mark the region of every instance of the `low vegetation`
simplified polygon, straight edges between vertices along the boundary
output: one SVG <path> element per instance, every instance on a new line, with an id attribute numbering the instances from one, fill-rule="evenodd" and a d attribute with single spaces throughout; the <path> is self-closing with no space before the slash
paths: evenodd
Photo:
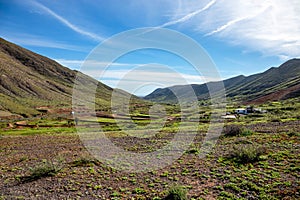
<path id="1" fill-rule="evenodd" d="M 29 167 L 30 173 L 30 175 L 21 177 L 20 180 L 23 182 L 27 182 L 36 180 L 41 178 L 55 176 L 61 169 L 62 168 L 61 163 L 55 163 L 51 161 L 45 160 L 43 162 L 34 167 L 30 168 Z"/>
<path id="2" fill-rule="evenodd" d="M 168 191 L 167 196 L 163 199 L 166 200 L 188 200 L 187 196 L 187 192 L 185 188 L 184 187 L 179 185 L 174 185 L 176 186 L 172 186 Z"/>
<path id="3" fill-rule="evenodd" d="M 242 128 L 240 126 L 236 125 L 229 125 L 225 127 L 224 130 L 224 135 L 227 136 L 240 136 L 242 133 Z"/>
<path id="4" fill-rule="evenodd" d="M 2 199 L 33 199 L 38 196 L 45 199 L 56 197 L 62 199 L 186 199 L 299 199 L 299 171 L 300 150 L 299 145 L 300 137 L 299 120 L 296 116 L 300 116 L 298 100 L 294 99 L 280 102 L 270 102 L 260 105 L 262 110 L 267 110 L 267 113 L 255 113 L 243 116 L 233 120 L 225 121 L 225 126 L 222 134 L 212 152 L 204 158 L 199 158 L 203 138 L 209 126 L 208 122 L 211 112 L 206 102 L 200 102 L 200 121 L 197 134 L 193 142 L 180 158 L 176 160 L 170 165 L 160 169 L 142 173 L 119 171 L 92 157 L 84 147 L 76 133 L 76 127 L 68 125 L 68 120 L 62 117 L 56 116 L 27 119 L 26 124 L 37 126 L 35 128 L 25 127 L 17 127 L 14 120 L 2 121 L 0 137 L 0 191 Z M 180 114 L 175 106 L 167 105 L 169 118 L 162 129 L 153 124 L 153 129 L 157 128 L 157 134 L 150 138 L 134 138 L 119 130 L 115 120 L 111 118 L 100 117 L 96 120 L 112 142 L 125 150 L 143 153 L 155 151 L 167 144 L 174 136 L 180 125 Z M 137 126 L 129 128 L 132 131 L 136 131 L 149 124 L 150 120 L 147 119 L 146 108 L 142 108 L 141 113 L 131 113 Z M 97 128 L 84 126 L 90 123 L 89 118 L 85 121 L 79 121 L 79 128 L 86 128 L 86 130 L 98 130 Z M 227 112 L 232 112 L 241 105 L 231 104 L 227 106 Z M 183 125 L 183 130 L 190 130 L 189 123 Z M 281 122 L 271 120 L 276 116 Z M 193 121 L 194 116 L 187 116 Z M 6 127 L 10 123 L 14 127 Z M 295 107 L 295 110 L 291 109 L 286 107 Z M 155 119 L 157 123 L 162 119 Z"/>
<path id="5" fill-rule="evenodd" d="M 259 161 L 260 157 L 266 153 L 266 149 L 264 147 L 260 146 L 257 144 L 241 144 L 233 146 L 233 149 L 228 156 L 236 162 L 241 163 L 252 163 L 258 161 Z"/>
<path id="6" fill-rule="evenodd" d="M 73 161 L 70 163 L 72 167 L 78 167 L 89 166 L 93 166 L 95 164 L 99 164 L 99 162 L 93 158 L 86 157 L 82 157 L 78 159 Z"/>

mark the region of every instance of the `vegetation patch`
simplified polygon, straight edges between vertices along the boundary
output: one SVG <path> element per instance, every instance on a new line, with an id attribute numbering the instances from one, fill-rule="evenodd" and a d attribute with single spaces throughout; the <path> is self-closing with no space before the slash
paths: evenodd
<path id="1" fill-rule="evenodd" d="M 242 134 L 242 128 L 240 126 L 236 125 L 229 125 L 225 127 L 223 132 L 226 137 L 238 136 Z"/>
<path id="2" fill-rule="evenodd" d="M 62 169 L 62 165 L 59 163 L 55 163 L 51 161 L 46 160 L 36 166 L 32 168 L 30 168 L 30 175 L 26 176 L 24 176 L 20 178 L 21 182 L 28 182 L 32 181 L 45 177 L 49 177 L 54 176 Z"/>
<path id="3" fill-rule="evenodd" d="M 256 144 L 241 144 L 233 146 L 233 150 L 230 152 L 228 157 L 234 160 L 235 162 L 244 164 L 245 163 L 252 163 L 258 161 L 259 161 L 260 157 L 266 153 L 266 149 L 263 147 Z"/>
<path id="4" fill-rule="evenodd" d="M 76 167 L 89 166 L 97 165 L 100 163 L 96 160 L 91 158 L 81 157 L 83 158 L 80 158 L 70 163 L 72 167 Z"/>
<path id="5" fill-rule="evenodd" d="M 167 195 L 164 199 L 165 200 L 185 200 L 189 199 L 187 197 L 187 192 L 185 188 L 183 186 L 179 185 L 175 185 L 173 186 L 168 190 Z"/>
<path id="6" fill-rule="evenodd" d="M 189 148 L 176 160 L 169 166 L 154 171 L 141 173 L 120 171 L 94 159 L 84 147 L 78 135 L 71 132 L 77 132 L 74 126 L 67 127 L 67 120 L 63 118 L 39 118 L 26 120 L 29 125 L 37 125 L 37 128 L 21 127 L 4 128 L 0 134 L 4 135 L 0 140 L 0 189 L 2 196 L 6 199 L 21 197 L 25 199 L 34 199 L 38 197 L 45 199 L 56 197 L 62 199 L 194 199 L 299 199 L 299 162 L 300 158 L 299 137 L 299 122 L 296 118 L 299 114 L 296 100 L 294 104 L 297 110 L 281 109 L 282 106 L 291 107 L 293 102 L 286 101 L 285 103 L 267 104 L 261 105 L 263 111 L 270 107 L 272 111 L 255 116 L 241 116 L 235 120 L 226 122 L 223 136 L 219 138 L 212 153 L 203 158 L 199 158 L 198 153 L 202 146 L 209 124 L 199 122 L 198 132 Z M 192 134 L 190 125 L 176 120 L 175 116 L 179 118 L 181 116 L 173 113 L 163 128 L 155 125 L 163 119 L 154 119 L 151 123 L 151 128 L 158 133 L 151 138 L 140 138 L 129 136 L 128 132 L 134 134 L 143 133 L 141 128 L 148 123 L 148 119 L 134 119 L 135 127 L 129 128 L 127 134 L 123 131 L 117 131 L 118 127 L 114 120 L 110 118 L 98 117 L 97 120 L 105 134 L 113 143 L 126 151 L 130 151 L 142 153 L 155 151 L 162 148 L 172 140 L 177 132 L 179 126 L 185 132 L 182 134 Z M 84 121 L 80 121 L 77 129 L 84 131 L 98 131 L 98 127 L 88 126 L 94 124 L 91 117 Z M 208 107 L 202 106 L 200 115 L 209 115 L 210 111 Z M 62 156 L 66 160 L 63 165 L 58 162 L 51 162 L 58 156 Z M 276 115 L 272 112 L 280 112 L 276 117 L 281 118 L 281 122 L 269 122 Z M 179 182 L 186 187 L 178 186 L 169 187 Z M 229 109 L 233 110 L 240 105 L 231 105 Z M 140 118 L 148 115 L 133 113 Z M 15 121 L 2 122 L 6 125 Z M 126 125 L 126 119 L 120 119 Z M 192 115 L 187 117 L 194 119 Z M 33 166 L 30 170 L 28 166 Z"/>

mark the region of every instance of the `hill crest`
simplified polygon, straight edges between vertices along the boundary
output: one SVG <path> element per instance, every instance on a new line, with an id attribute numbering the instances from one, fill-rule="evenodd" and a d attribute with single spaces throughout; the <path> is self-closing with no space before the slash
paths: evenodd
<path id="1" fill-rule="evenodd" d="M 224 86 L 226 91 L 227 98 L 233 99 L 244 102 L 260 103 L 265 102 L 262 100 L 277 100 L 299 96 L 300 78 L 300 59 L 295 58 L 287 61 L 278 67 L 272 67 L 264 72 L 247 76 L 241 75 L 224 80 L 223 81 Z M 175 92 L 180 98 L 184 98 L 188 100 L 190 95 L 189 92 L 184 91 L 189 91 L 187 87 L 192 87 L 196 95 L 199 100 L 205 100 L 209 98 L 209 92 L 206 84 L 214 84 L 214 81 L 204 84 L 180 85 L 157 89 L 148 95 L 144 97 L 144 99 L 157 102 L 176 103 L 177 99 L 173 92 Z M 277 92 L 278 92 L 282 95 L 271 95 Z M 260 99 L 260 101 L 255 101 L 256 99 Z M 264 96 L 269 96 L 265 98 Z"/>

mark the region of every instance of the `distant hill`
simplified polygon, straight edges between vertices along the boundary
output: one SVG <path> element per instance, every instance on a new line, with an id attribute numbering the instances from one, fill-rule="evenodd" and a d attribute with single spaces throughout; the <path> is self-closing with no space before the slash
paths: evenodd
<path id="1" fill-rule="evenodd" d="M 300 59 L 292 59 L 277 67 L 273 67 L 262 73 L 246 76 L 240 75 L 223 81 L 225 88 L 227 98 L 233 99 L 247 103 L 262 103 L 269 100 L 278 100 L 300 96 Z M 209 93 L 207 84 L 215 84 L 213 81 L 206 84 L 179 85 L 166 88 L 160 88 L 148 95 L 144 97 L 144 99 L 158 102 L 164 102 L 173 103 L 177 102 L 177 99 L 172 91 L 174 91 L 179 97 L 187 99 L 188 101 L 191 91 L 187 88 L 191 86 L 199 100 L 209 98 Z"/>
<path id="2" fill-rule="evenodd" d="M 18 114 L 25 116 L 32 116 L 40 113 L 36 108 L 42 106 L 57 108 L 71 108 L 72 102 L 72 91 L 74 82 L 76 75 L 80 75 L 80 80 L 83 84 L 90 85 L 97 85 L 96 103 L 97 102 L 96 108 L 104 110 L 109 108 L 110 100 L 113 89 L 92 78 L 77 71 L 71 70 L 50 59 L 23 48 L 0 38 L 0 111 L 8 112 Z M 120 90 L 118 91 L 124 95 L 131 95 Z M 133 96 L 137 101 L 141 101 L 137 97 Z"/>

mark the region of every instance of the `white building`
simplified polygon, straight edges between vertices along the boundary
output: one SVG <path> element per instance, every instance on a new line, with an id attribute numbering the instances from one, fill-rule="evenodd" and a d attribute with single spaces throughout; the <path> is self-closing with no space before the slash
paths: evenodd
<path id="1" fill-rule="evenodd" d="M 247 110 L 243 108 L 239 108 L 235 110 L 235 113 L 238 114 L 247 114 Z"/>

